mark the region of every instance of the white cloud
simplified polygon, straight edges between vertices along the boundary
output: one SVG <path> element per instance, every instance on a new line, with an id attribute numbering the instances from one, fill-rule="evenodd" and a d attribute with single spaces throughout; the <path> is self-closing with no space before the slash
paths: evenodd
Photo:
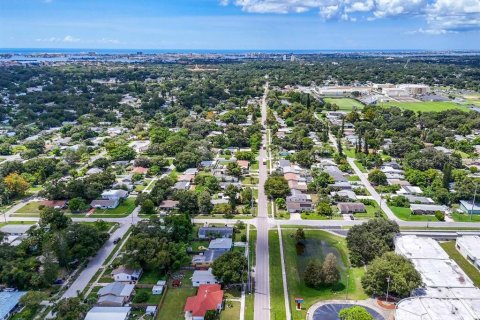
<path id="1" fill-rule="evenodd" d="M 103 38 L 97 41 L 98 43 L 107 44 L 120 44 L 121 42 L 119 40 L 115 39 L 109 39 Z"/>
<path id="2" fill-rule="evenodd" d="M 231 4 L 240 7 L 244 12 L 259 13 L 275 13 L 279 14 L 296 13 L 303 13 L 309 11 L 317 11 L 322 19 L 328 20 L 333 19 L 355 21 L 359 18 L 369 21 L 384 18 L 404 16 L 420 16 L 426 21 L 426 27 L 417 33 L 432 34 L 443 34 L 451 31 L 480 30 L 480 0 L 219 0 L 220 4 L 225 6 Z"/>
<path id="3" fill-rule="evenodd" d="M 37 42 L 43 42 L 58 43 L 62 42 L 67 43 L 79 42 L 81 40 L 78 38 L 76 38 L 70 35 L 67 35 L 62 38 L 56 37 L 42 38 L 38 38 L 34 40 Z"/>

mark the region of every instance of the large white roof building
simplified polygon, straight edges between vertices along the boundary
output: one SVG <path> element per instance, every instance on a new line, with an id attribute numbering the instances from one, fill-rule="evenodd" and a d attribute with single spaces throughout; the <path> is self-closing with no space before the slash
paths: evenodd
<path id="1" fill-rule="evenodd" d="M 395 320 L 480 320 L 480 289 L 476 288 L 473 283 L 458 265 L 450 258 L 436 241 L 431 238 L 426 238 L 410 235 L 395 238 L 396 252 L 412 261 L 415 267 L 420 274 L 424 285 L 415 291 L 412 297 L 403 300 L 397 304 Z"/>

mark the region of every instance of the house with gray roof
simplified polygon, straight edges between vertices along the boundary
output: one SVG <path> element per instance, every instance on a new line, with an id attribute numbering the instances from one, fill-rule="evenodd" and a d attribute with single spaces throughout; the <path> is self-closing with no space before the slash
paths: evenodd
<path id="1" fill-rule="evenodd" d="M 199 287 L 200 285 L 211 284 L 215 284 L 220 283 L 212 273 L 212 269 L 210 268 L 207 270 L 195 270 L 192 277 L 192 286 L 195 287 Z"/>
<path id="2" fill-rule="evenodd" d="M 348 214 L 361 213 L 366 212 L 366 209 L 364 204 L 359 202 L 341 202 L 337 204 L 338 209 L 341 214 Z"/>
<path id="3" fill-rule="evenodd" d="M 231 238 L 233 235 L 233 228 L 231 227 L 200 227 L 198 233 L 198 237 L 202 239 L 209 238 Z"/>
<path id="4" fill-rule="evenodd" d="M 134 291 L 135 284 L 128 284 L 120 282 L 113 282 L 101 288 L 98 292 L 99 298 L 98 305 L 103 306 L 117 307 L 121 307 L 129 301 Z"/>
<path id="5" fill-rule="evenodd" d="M 233 245 L 232 238 L 218 238 L 211 240 L 209 244 L 208 249 L 213 250 L 217 250 L 223 252 L 230 251 Z"/>

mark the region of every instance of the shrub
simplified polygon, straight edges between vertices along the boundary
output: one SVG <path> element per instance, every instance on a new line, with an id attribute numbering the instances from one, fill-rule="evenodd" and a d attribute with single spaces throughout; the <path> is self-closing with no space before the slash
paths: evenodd
<path id="1" fill-rule="evenodd" d="M 435 218 L 436 216 L 437 220 L 441 221 L 445 221 L 445 215 L 444 213 L 440 211 L 436 211 L 435 214 Z"/>

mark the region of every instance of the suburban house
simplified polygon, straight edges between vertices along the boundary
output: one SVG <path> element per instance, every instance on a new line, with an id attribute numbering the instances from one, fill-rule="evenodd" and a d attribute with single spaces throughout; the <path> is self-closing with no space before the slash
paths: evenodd
<path id="1" fill-rule="evenodd" d="M 446 209 L 448 208 L 443 205 L 427 204 L 412 204 L 411 203 L 410 208 L 413 214 L 435 214 L 435 212 L 439 211 L 443 213 L 444 213 L 448 210 Z"/>
<path id="2" fill-rule="evenodd" d="M 129 318 L 131 307 L 100 307 L 96 306 L 91 309 L 86 315 L 85 320 L 106 320 L 104 319 L 113 320 L 125 320 Z"/>
<path id="3" fill-rule="evenodd" d="M 286 204 L 288 212 L 291 213 L 307 211 L 309 211 L 313 210 L 313 203 L 310 195 L 306 194 L 304 194 L 296 190 L 292 190 L 292 195 L 287 197 L 286 200 Z"/>
<path id="4" fill-rule="evenodd" d="M 333 178 L 334 182 L 347 182 L 348 180 L 344 175 L 344 174 L 338 167 L 334 166 L 325 166 L 324 169 L 324 171 L 330 175 Z"/>
<path id="5" fill-rule="evenodd" d="M 216 284 L 220 283 L 212 273 L 212 269 L 210 268 L 207 270 L 195 270 L 192 277 L 192 286 L 197 287 L 201 285 Z"/>
<path id="6" fill-rule="evenodd" d="M 340 198 L 346 198 L 355 201 L 357 200 L 357 197 L 354 191 L 350 190 L 341 190 L 339 191 L 334 191 L 330 192 L 330 195 L 335 198 L 335 197 Z"/>
<path id="7" fill-rule="evenodd" d="M 164 200 L 164 202 L 163 200 L 159 206 L 160 211 L 161 210 L 170 211 L 178 208 L 179 201 L 169 200 Z"/>
<path id="8" fill-rule="evenodd" d="M 478 269 L 480 269 L 480 236 L 463 236 L 457 238 L 456 243 L 456 247 L 459 252 L 470 262 Z"/>
<path id="9" fill-rule="evenodd" d="M 123 282 L 138 281 L 142 273 L 141 269 L 136 270 L 128 268 L 124 266 L 119 266 L 119 267 L 113 270 L 111 274 L 112 278 L 117 282 Z"/>
<path id="10" fill-rule="evenodd" d="M 62 209 L 66 208 L 67 204 L 67 201 L 65 200 L 46 200 L 40 202 L 43 206 L 52 208 L 57 209 Z"/>
<path id="11" fill-rule="evenodd" d="M 194 176 L 198 174 L 198 169 L 196 168 L 189 168 L 185 170 L 183 174 L 188 175 L 192 175 Z"/>
<path id="12" fill-rule="evenodd" d="M 119 204 L 118 200 L 93 200 L 90 204 L 90 205 L 92 208 L 101 209 L 112 209 L 116 208 Z"/>
<path id="13" fill-rule="evenodd" d="M 98 305 L 103 306 L 118 307 L 122 306 L 129 301 L 134 291 L 135 284 L 127 284 L 120 282 L 113 282 L 101 288 L 98 292 L 99 297 L 98 301 Z"/>
<path id="14" fill-rule="evenodd" d="M 208 269 L 215 260 L 222 255 L 225 251 L 208 249 L 202 253 L 193 256 L 192 259 L 191 264 L 197 269 Z"/>
<path id="15" fill-rule="evenodd" d="M 222 252 L 226 252 L 231 250 L 233 244 L 232 239 L 233 238 L 218 238 L 210 241 L 208 248 L 208 249 L 212 250 L 216 250 Z"/>
<path id="16" fill-rule="evenodd" d="M 337 204 L 338 209 L 341 214 L 348 214 L 361 213 L 366 212 L 366 209 L 364 204 L 359 202 L 341 202 Z"/>
<path id="17" fill-rule="evenodd" d="M 224 293 L 219 284 L 211 284 L 209 285 L 200 285 L 196 296 L 190 297 L 187 298 L 186 304 L 184 309 L 185 313 L 185 320 L 203 320 L 207 311 L 212 310 L 221 311 L 223 307 L 223 297 Z"/>
<path id="18" fill-rule="evenodd" d="M 432 204 L 435 202 L 430 198 L 421 196 L 411 195 L 404 195 L 405 199 L 406 197 L 410 203 L 423 204 Z"/>
<path id="19" fill-rule="evenodd" d="M 186 181 L 180 181 L 176 183 L 175 184 L 173 187 L 174 189 L 179 190 L 188 190 L 190 186 L 190 182 Z"/>
<path id="20" fill-rule="evenodd" d="M 480 214 L 480 203 L 476 202 L 474 205 L 472 200 L 460 200 L 460 209 L 464 212 L 468 214 Z"/>
<path id="21" fill-rule="evenodd" d="M 101 197 L 103 200 L 117 200 L 119 201 L 128 197 L 128 191 L 120 189 L 113 189 L 111 190 L 104 190 L 106 191 L 102 192 Z"/>
<path id="22" fill-rule="evenodd" d="M 233 228 L 231 227 L 201 227 L 198 232 L 198 236 L 200 239 L 211 238 L 231 238 L 233 235 Z"/>
<path id="23" fill-rule="evenodd" d="M 139 174 L 146 175 L 148 172 L 148 168 L 142 167 L 136 167 L 132 169 L 131 173 L 135 174 Z"/>
<path id="24" fill-rule="evenodd" d="M 237 160 L 237 163 L 241 169 L 242 173 L 244 174 L 248 174 L 250 165 L 250 162 L 246 160 Z"/>

